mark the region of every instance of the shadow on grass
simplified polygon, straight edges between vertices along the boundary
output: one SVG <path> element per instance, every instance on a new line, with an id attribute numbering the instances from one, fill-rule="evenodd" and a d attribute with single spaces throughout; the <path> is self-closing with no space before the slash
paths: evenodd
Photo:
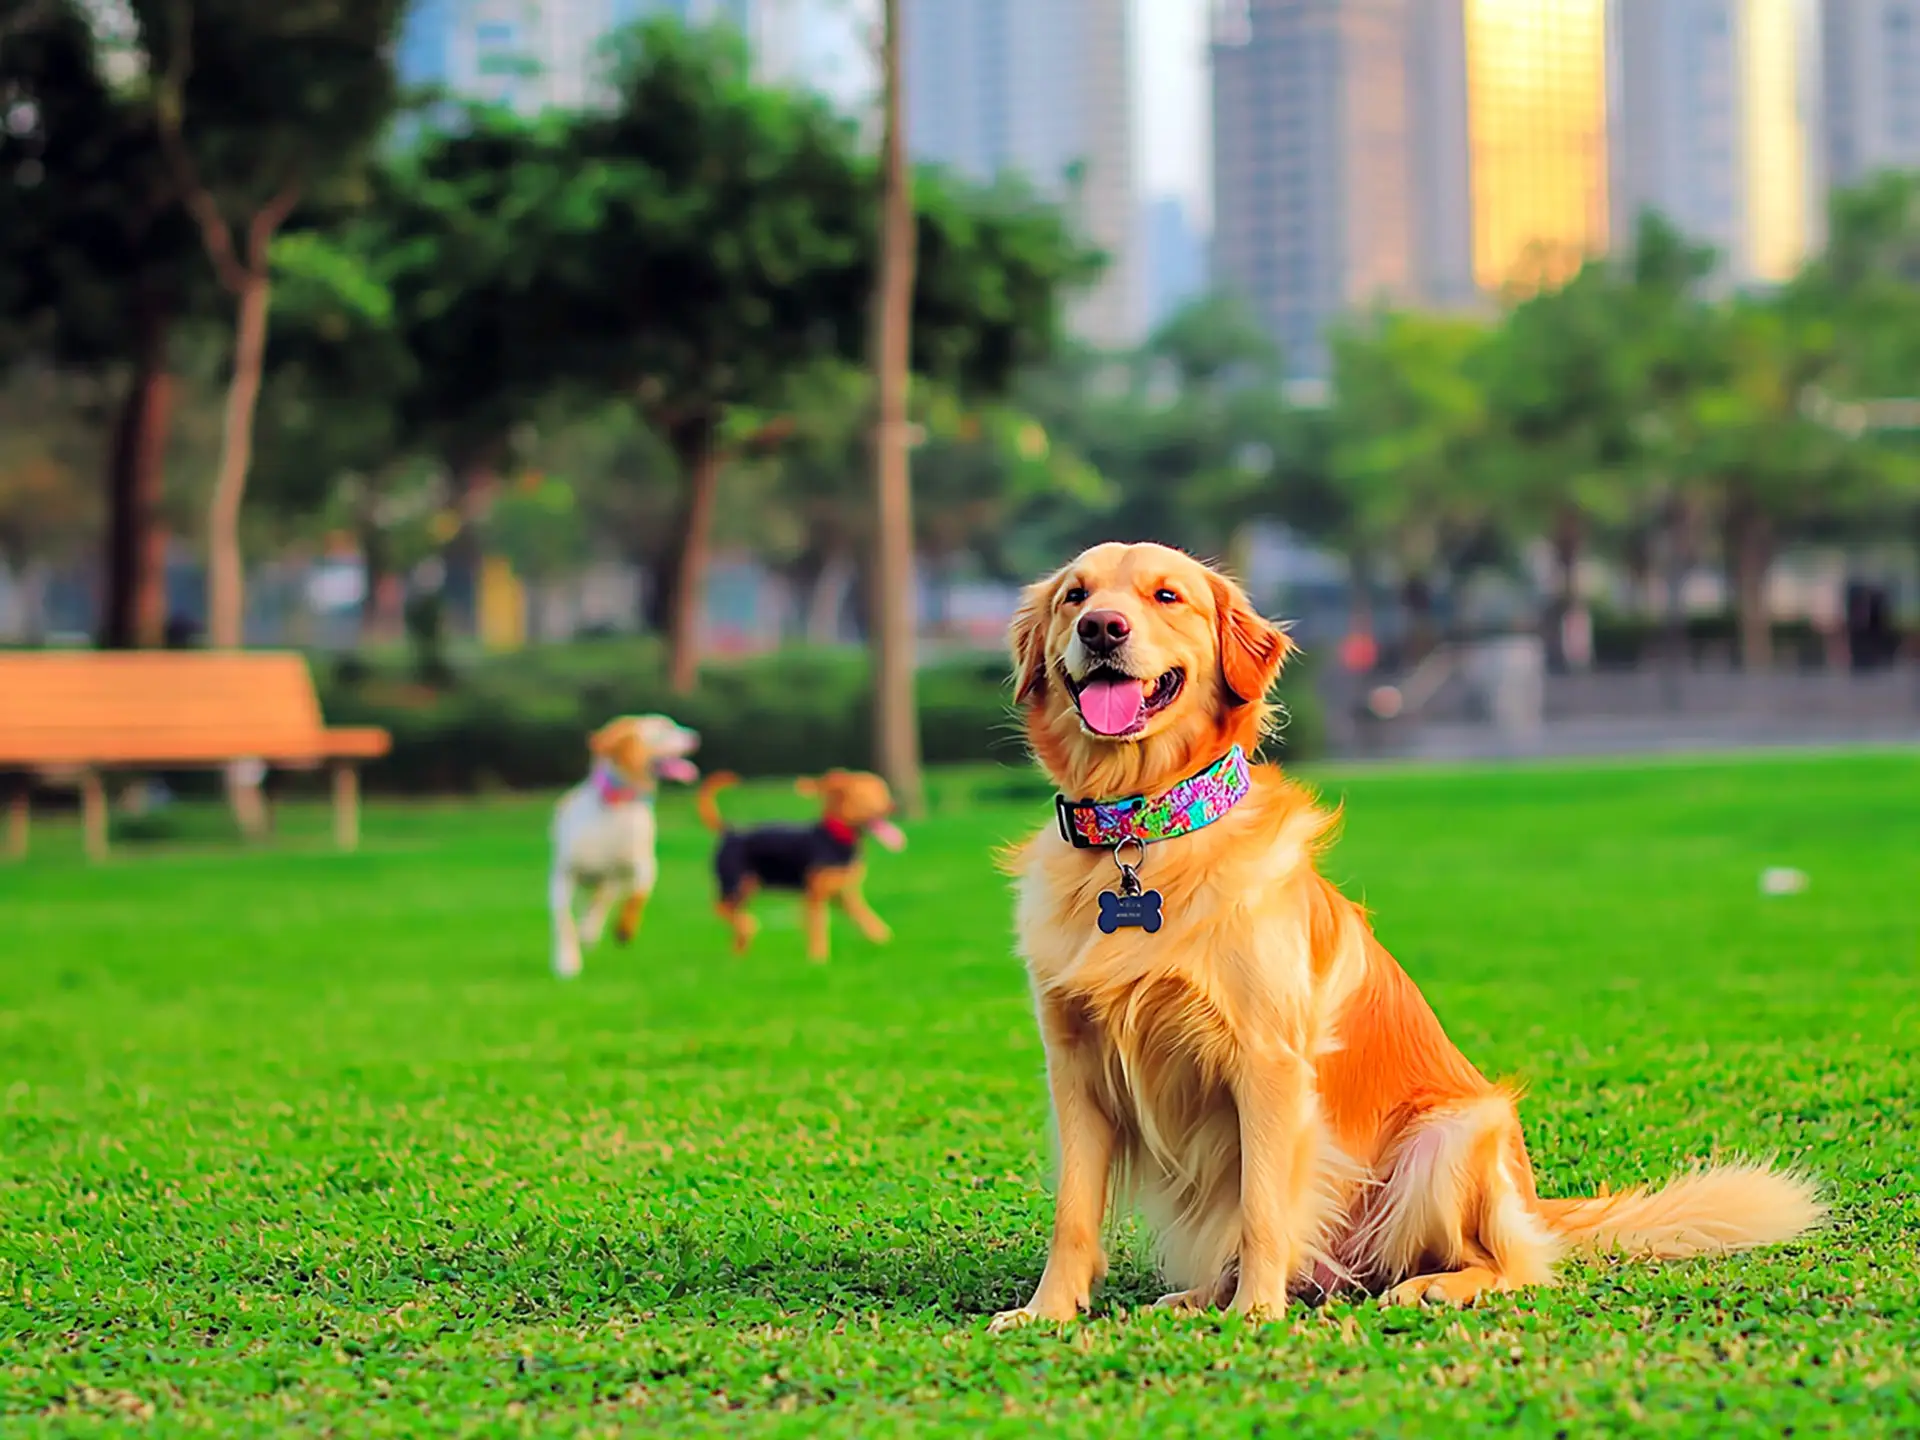
<path id="1" fill-rule="evenodd" d="M 881 1311 L 937 1318 L 961 1327 L 1026 1300 L 1045 1263 L 1045 1234 L 1037 1232 L 1014 1239 L 981 1230 L 952 1229 L 909 1235 L 896 1230 L 867 1244 L 851 1225 L 830 1236 L 796 1229 L 773 1215 L 751 1216 L 735 1211 L 729 1229 L 660 1227 L 645 1234 L 589 1234 L 586 1225 L 523 1220 L 490 1235 L 464 1235 L 376 1252 L 355 1250 L 350 1298 L 308 1260 L 274 1259 L 250 1278 L 276 1295 L 380 1303 L 400 1292 L 418 1298 L 421 1287 L 521 1322 L 557 1319 L 573 1321 L 664 1310 L 699 1317 L 763 1320 L 792 1315 L 839 1319 Z M 1122 1246 L 1096 1301 L 1096 1311 L 1149 1304 L 1161 1291 L 1145 1259 Z"/>

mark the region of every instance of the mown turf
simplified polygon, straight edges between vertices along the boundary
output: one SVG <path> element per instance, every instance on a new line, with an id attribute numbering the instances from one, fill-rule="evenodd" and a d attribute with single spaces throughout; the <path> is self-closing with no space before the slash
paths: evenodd
<path id="1" fill-rule="evenodd" d="M 636 949 L 601 949 L 570 986 L 547 976 L 540 804 L 372 809 L 361 854 L 330 854 L 317 811 L 264 854 L 213 838 L 82 866 L 72 830 L 49 825 L 30 864 L 0 869 L 0 1433 L 687 1433 L 1414 1434 L 1920 1432 L 1916 1082 L 1920 1080 L 1920 759 L 1885 755 L 1583 770 L 1352 775 L 1327 782 L 1350 803 L 1333 865 L 1475 1058 L 1531 1084 L 1526 1121 L 1544 1191 L 1561 1194 L 1664 1176 L 1697 1155 L 1775 1153 L 1823 1177 L 1835 1215 L 1820 1239 L 1759 1256 L 1654 1268 L 1576 1263 L 1558 1291 L 1519 1294 L 1466 1314 L 1387 1312 L 1342 1302 L 1265 1327 L 1143 1313 L 1156 1287 L 1128 1230 L 1093 1320 L 1064 1334 L 985 1335 L 986 1314 L 1022 1299 L 1040 1269 L 1048 1211 L 1046 1117 L 1038 1053 L 990 847 L 1046 817 L 1045 797 L 1020 780 L 949 777 L 907 855 L 877 857 L 869 892 L 899 938 L 877 951 L 842 927 L 830 967 L 806 965 L 793 910 L 771 902 L 757 951 L 735 961 L 707 904 L 704 839 L 682 798 L 665 811 L 665 887 Z M 1756 878 L 1768 863 L 1807 870 L 1805 894 L 1765 899 Z M 730 797 L 740 814 L 800 813 L 797 798 L 767 790 Z"/>

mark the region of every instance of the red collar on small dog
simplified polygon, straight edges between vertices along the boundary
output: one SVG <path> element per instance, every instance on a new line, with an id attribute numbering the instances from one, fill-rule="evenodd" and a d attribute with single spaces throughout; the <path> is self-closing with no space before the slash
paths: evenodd
<path id="1" fill-rule="evenodd" d="M 859 836 L 855 829 L 836 817 L 825 817 L 820 824 L 830 838 L 840 844 L 852 847 L 857 845 Z"/>
<path id="2" fill-rule="evenodd" d="M 592 771 L 591 780 L 596 793 L 603 803 L 610 805 L 619 805 L 631 803 L 644 798 L 641 790 L 605 764 L 597 764 Z"/>

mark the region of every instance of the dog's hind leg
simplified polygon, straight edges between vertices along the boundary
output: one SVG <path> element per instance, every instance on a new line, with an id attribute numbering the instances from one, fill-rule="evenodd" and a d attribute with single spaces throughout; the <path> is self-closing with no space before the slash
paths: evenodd
<path id="1" fill-rule="evenodd" d="M 580 941 L 573 912 L 575 889 L 573 878 L 564 868 L 556 868 L 550 876 L 549 899 L 553 931 L 552 967 L 555 974 L 563 978 L 577 977 L 582 967 Z"/>
<path id="2" fill-rule="evenodd" d="M 738 888 L 730 893 L 724 893 L 716 903 L 716 911 L 728 924 L 733 934 L 733 947 L 736 954 L 745 954 L 758 930 L 758 922 L 745 909 L 754 889 L 751 881 L 742 881 Z"/>
<path id="3" fill-rule="evenodd" d="M 650 846 L 632 864 L 625 884 L 620 887 L 623 897 L 615 932 L 617 941 L 623 945 L 629 944 L 638 933 L 646 904 L 657 882 L 657 867 Z"/>
<path id="4" fill-rule="evenodd" d="M 647 891 L 635 889 L 627 893 L 621 907 L 615 930 L 615 938 L 622 945 L 630 943 L 637 935 L 649 896 Z"/>
<path id="5" fill-rule="evenodd" d="M 1536 1214 L 1533 1180 L 1511 1097 L 1499 1091 L 1415 1117 L 1395 1140 L 1383 1165 L 1384 1177 L 1353 1235 L 1356 1269 L 1386 1286 L 1383 1303 L 1393 1305 L 1474 1305 L 1484 1294 L 1552 1282 L 1552 1267 L 1565 1245 Z"/>

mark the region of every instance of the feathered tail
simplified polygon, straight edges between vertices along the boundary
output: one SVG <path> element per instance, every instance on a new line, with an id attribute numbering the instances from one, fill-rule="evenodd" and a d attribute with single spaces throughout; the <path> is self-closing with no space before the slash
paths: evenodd
<path id="1" fill-rule="evenodd" d="M 699 817 L 706 826 L 715 832 L 725 834 L 726 826 L 719 810 L 716 797 L 719 791 L 738 783 L 738 776 L 731 771 L 715 771 L 703 780 L 697 792 L 696 801 Z"/>
<path id="2" fill-rule="evenodd" d="M 1826 1214 L 1811 1181 L 1758 1163 L 1698 1168 L 1653 1191 L 1642 1187 L 1612 1195 L 1536 1201 L 1538 1211 L 1549 1227 L 1575 1248 L 1618 1251 L 1635 1258 L 1665 1260 L 1739 1250 L 1786 1241 L 1816 1226 Z"/>

